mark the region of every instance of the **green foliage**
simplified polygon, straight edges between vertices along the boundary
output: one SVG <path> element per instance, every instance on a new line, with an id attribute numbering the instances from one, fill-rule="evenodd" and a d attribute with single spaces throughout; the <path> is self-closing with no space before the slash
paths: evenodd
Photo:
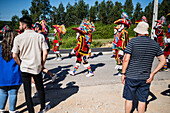
<path id="1" fill-rule="evenodd" d="M 101 47 L 103 43 L 108 43 L 110 39 L 113 40 L 114 34 L 114 27 L 117 26 L 117 25 L 113 23 L 111 24 L 107 24 L 107 25 L 100 23 L 95 23 L 96 30 L 93 34 L 92 32 L 92 48 Z M 79 27 L 77 26 L 73 26 L 66 28 L 67 30 L 67 32 L 62 39 L 62 44 L 60 48 L 64 49 L 73 48 L 76 46 L 77 41 L 76 36 L 76 32 L 73 30 L 71 29 L 74 27 Z M 133 23 L 129 29 L 127 29 L 127 30 L 129 34 L 130 39 L 131 38 L 135 37 L 135 32 L 132 30 L 137 26 L 134 24 Z M 53 41 L 54 40 L 50 40 L 50 43 L 52 49 Z M 52 30 L 51 32 L 53 32 Z"/>
<path id="2" fill-rule="evenodd" d="M 117 20 L 121 18 L 122 8 L 123 7 L 121 3 L 122 2 L 118 2 L 116 1 L 114 6 L 113 9 L 113 14 L 114 12 L 113 16 L 113 20 Z"/>
<path id="3" fill-rule="evenodd" d="M 77 39 L 74 37 L 69 37 L 64 39 L 63 38 L 61 48 L 66 49 L 71 48 L 75 48 L 77 43 Z"/>
<path id="4" fill-rule="evenodd" d="M 21 12 L 22 14 L 22 16 L 28 16 L 29 15 L 28 10 L 23 9 Z"/>
<path id="5" fill-rule="evenodd" d="M 98 17 L 101 22 L 105 24 L 107 24 L 107 17 L 106 12 L 107 14 L 106 9 L 106 7 L 105 0 L 103 0 L 99 5 L 99 13 Z"/>
<path id="6" fill-rule="evenodd" d="M 147 19 L 150 26 L 151 26 L 152 22 L 153 14 L 153 2 L 151 2 L 148 4 L 149 5 L 145 7 L 144 15 L 145 15 Z"/>
<path id="7" fill-rule="evenodd" d="M 123 8 L 130 18 L 131 16 L 132 18 L 133 8 L 134 10 L 132 0 L 126 0 Z"/>
<path id="8" fill-rule="evenodd" d="M 131 38 L 135 37 L 135 32 L 133 30 L 136 26 L 136 24 L 132 24 L 129 29 L 127 29 L 129 36 L 129 38 Z"/>
<path id="9" fill-rule="evenodd" d="M 170 13 L 170 7 L 169 9 L 170 5 L 170 0 L 163 0 L 161 4 L 160 3 L 160 7 L 158 19 L 160 19 L 163 15 L 165 18 L 167 14 Z"/>
<path id="10" fill-rule="evenodd" d="M 100 23 L 96 23 L 95 26 L 96 30 L 92 35 L 94 36 L 91 38 L 96 39 L 105 39 L 112 38 L 114 34 L 114 26 L 117 26 L 114 24 L 107 24 L 107 25 Z"/>
<path id="11" fill-rule="evenodd" d="M 59 5 L 58 9 L 57 9 L 56 22 L 57 24 L 61 24 L 60 25 L 65 23 L 65 15 L 66 15 L 64 11 L 65 9 L 62 3 L 62 1 Z"/>
<path id="12" fill-rule="evenodd" d="M 58 7 L 52 6 L 50 4 L 50 0 L 32 0 L 31 5 L 31 6 L 28 11 L 24 9 L 21 12 L 23 16 L 28 14 L 33 20 L 33 24 L 37 21 L 41 21 L 42 19 L 46 19 L 48 23 L 48 25 L 52 27 L 52 25 L 61 24 L 65 24 L 66 28 L 67 27 L 74 25 L 78 25 L 80 24 L 82 19 L 88 17 L 95 23 L 98 22 L 102 22 L 102 24 L 111 24 L 116 20 L 121 18 L 122 9 L 124 9 L 132 20 L 133 24 L 136 20 L 140 20 L 142 16 L 146 16 L 147 19 L 150 26 L 151 26 L 152 22 L 153 12 L 153 1 L 148 4 L 144 9 L 144 11 L 142 11 L 141 4 L 138 2 L 133 13 L 134 6 L 133 5 L 132 0 L 126 0 L 124 5 L 117 1 L 114 3 L 110 0 L 104 0 L 101 2 L 95 1 L 95 4 L 89 8 L 89 4 L 85 4 L 85 0 L 76 0 L 74 4 L 75 5 L 72 5 L 68 2 L 67 6 L 65 8 L 61 1 Z M 161 4 L 160 2 L 159 4 L 158 20 L 161 16 L 166 16 L 170 11 L 170 1 L 168 0 L 163 0 Z M 13 24 L 9 26 L 11 27 L 18 28 L 20 24 L 15 25 Z"/>
<path id="13" fill-rule="evenodd" d="M 132 22 L 135 23 L 136 20 L 141 20 L 142 16 L 145 16 L 143 15 L 142 14 L 141 9 L 142 11 L 141 4 L 138 2 L 137 2 L 133 16 Z"/>
<path id="14" fill-rule="evenodd" d="M 133 24 L 131 26 L 127 31 L 129 32 L 129 37 L 135 37 L 135 32 L 134 34 L 133 30 L 136 25 L 133 23 L 137 20 L 140 20 L 142 16 L 146 16 L 147 19 L 149 24 L 151 26 L 152 22 L 153 6 L 153 1 L 148 4 L 144 9 L 144 11 L 142 11 L 141 5 L 138 1 L 135 8 L 134 13 L 133 12 L 134 7 L 133 6 L 132 0 L 126 0 L 124 5 L 117 1 L 114 3 L 110 0 L 104 0 L 100 3 L 96 0 L 94 5 L 89 8 L 89 4 L 85 4 L 85 0 L 76 0 L 73 6 L 69 2 L 68 3 L 66 7 L 63 6 L 62 1 L 57 7 L 53 6 L 50 5 L 50 0 L 32 0 L 31 5 L 31 6 L 28 11 L 24 9 L 21 12 L 23 16 L 28 15 L 32 18 L 34 23 L 43 19 L 47 19 L 48 25 L 51 26 L 50 33 L 54 33 L 52 25 L 61 24 L 65 24 L 67 31 L 65 38 L 61 39 L 64 41 L 65 45 L 64 44 L 60 47 L 64 48 L 68 48 L 71 47 L 76 44 L 75 39 L 76 35 L 74 30 L 72 30 L 72 27 L 78 27 L 80 24 L 82 19 L 86 17 L 90 17 L 91 21 L 95 22 L 96 31 L 91 35 L 93 35 L 93 39 L 113 39 L 113 35 L 114 27 L 116 26 L 113 21 L 120 19 L 121 17 L 122 10 L 124 9 L 127 13 L 129 17 L 133 17 L 132 20 Z M 170 12 L 170 0 L 163 0 L 159 5 L 159 12 L 158 19 L 162 16 L 166 16 L 166 14 Z M 19 17 L 15 15 L 11 18 L 12 22 L 8 22 L 10 27 L 14 29 L 18 29 L 19 27 Z M 93 42 L 92 46 L 94 47 L 99 46 L 102 44 L 100 41 L 98 42 Z M 6 25 L 5 23 L 1 22 L 0 25 L 1 29 L 4 25 Z M 164 29 L 167 30 L 167 26 L 165 26 Z M 73 45 L 69 44 L 70 41 Z M 151 27 L 150 26 L 149 30 L 150 32 Z M 169 24 L 170 22 L 166 22 Z"/>
<path id="15" fill-rule="evenodd" d="M 32 0 L 31 5 L 32 6 L 28 9 L 30 10 L 30 15 L 33 20 L 34 24 L 36 21 L 45 20 L 45 19 L 49 20 L 49 18 L 48 18 L 50 14 L 51 10 L 51 6 L 49 0 Z"/>
<path id="16" fill-rule="evenodd" d="M 11 24 L 10 28 L 13 29 L 19 29 L 18 25 L 19 27 L 19 17 L 15 15 L 16 16 L 13 16 L 11 20 L 12 20 L 11 23 Z"/>

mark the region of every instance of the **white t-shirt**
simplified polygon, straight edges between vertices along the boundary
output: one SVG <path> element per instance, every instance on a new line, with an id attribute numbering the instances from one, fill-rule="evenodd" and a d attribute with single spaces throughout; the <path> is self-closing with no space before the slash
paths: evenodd
<path id="1" fill-rule="evenodd" d="M 30 30 L 25 30 L 23 33 L 15 37 L 13 47 L 12 52 L 15 53 L 19 54 L 21 61 L 21 65 L 20 67 L 22 72 L 25 72 L 33 74 L 39 74 L 41 70 L 42 56 L 42 51 L 48 49 L 48 46 L 46 42 L 45 41 L 45 37 L 41 34 L 34 32 L 36 31 Z"/>

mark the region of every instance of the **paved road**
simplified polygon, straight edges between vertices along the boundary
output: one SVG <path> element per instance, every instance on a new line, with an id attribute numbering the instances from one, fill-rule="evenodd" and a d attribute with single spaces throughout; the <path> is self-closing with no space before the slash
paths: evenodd
<path id="1" fill-rule="evenodd" d="M 46 104 L 50 104 L 52 108 L 49 111 L 49 113 L 120 113 L 124 112 L 124 101 L 121 96 L 123 90 L 123 86 L 121 83 L 120 78 L 112 75 L 117 72 L 114 68 L 116 63 L 114 59 L 109 57 L 113 54 L 110 52 L 103 52 L 103 55 L 98 52 L 92 54 L 92 58 L 88 60 L 91 65 L 93 71 L 95 76 L 88 79 L 85 75 L 89 72 L 85 69 L 82 64 L 77 71 L 75 76 L 70 76 L 68 73 L 69 70 L 73 70 L 75 64 L 76 58 L 75 56 L 69 58 L 68 54 L 63 54 L 63 61 L 58 61 L 54 60 L 55 56 L 54 54 L 49 54 L 48 59 L 45 66 L 51 71 L 58 74 L 58 79 L 53 83 L 51 83 L 51 78 L 47 75 L 44 80 L 44 85 L 46 93 Z M 168 85 L 170 85 L 170 71 L 168 72 L 160 72 L 156 75 L 153 83 L 151 87 L 151 92 L 152 90 L 151 97 L 153 98 L 150 99 L 147 111 L 149 113 L 168 113 L 170 110 L 169 105 L 170 107 L 170 94 L 168 94 L 169 88 L 168 90 Z M 21 86 L 19 93 L 18 102 L 17 107 L 19 111 L 24 112 L 26 111 L 24 101 L 23 89 Z M 37 113 L 39 108 L 38 99 L 34 98 L 35 109 Z M 157 65 L 158 61 L 155 58 L 153 65 L 153 69 Z M 33 93 L 37 91 L 33 88 Z M 160 93 L 163 92 L 163 94 Z"/>
<path id="2" fill-rule="evenodd" d="M 101 55 L 101 52 L 96 52 L 92 54 L 92 58 L 87 60 L 91 66 L 95 76 L 90 78 L 85 77 L 85 76 L 87 73 L 87 69 L 83 67 L 83 65 L 82 64 L 78 70 L 77 69 L 76 75 L 75 77 L 69 76 L 70 75 L 66 72 L 73 69 L 75 65 L 76 58 L 75 56 L 71 58 L 67 55 L 69 54 L 64 54 L 63 59 L 62 61 L 58 61 L 54 60 L 55 55 L 53 54 L 49 55 L 49 57 L 45 66 L 53 72 L 57 73 L 62 76 L 65 75 L 64 80 L 61 82 L 66 83 L 67 83 L 72 80 L 73 80 L 77 83 L 76 84 L 83 86 L 87 86 L 105 84 L 112 84 L 121 83 L 120 78 L 121 77 L 114 77 L 113 74 L 117 72 L 116 71 L 114 68 L 116 64 L 114 58 L 110 58 L 112 54 L 111 52 L 103 52 Z M 169 72 L 161 72 L 156 75 L 155 80 L 169 80 L 170 78 L 168 75 Z M 155 59 L 153 65 L 153 69 L 157 65 L 158 61 L 155 57 Z"/>

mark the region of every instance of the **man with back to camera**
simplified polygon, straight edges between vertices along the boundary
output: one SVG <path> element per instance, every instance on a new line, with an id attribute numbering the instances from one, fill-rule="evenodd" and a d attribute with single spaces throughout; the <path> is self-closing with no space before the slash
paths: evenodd
<path id="1" fill-rule="evenodd" d="M 20 24 L 19 29 L 24 32 L 16 37 L 14 41 L 14 45 L 12 51 L 13 53 L 13 57 L 16 63 L 20 66 L 22 79 L 24 87 L 25 95 L 26 102 L 29 113 L 34 113 L 33 102 L 31 96 L 31 77 L 33 77 L 38 91 L 38 95 L 40 100 L 41 107 L 40 109 L 40 113 L 46 111 L 45 102 L 45 96 L 43 84 L 41 71 L 44 66 L 47 56 L 47 51 L 48 47 L 45 41 L 45 39 L 43 35 L 35 32 L 36 31 L 31 30 L 32 24 L 32 20 L 30 17 L 26 16 L 20 18 Z M 20 55 L 21 63 L 18 57 L 18 53 Z M 43 56 L 43 57 L 41 56 L 42 54 Z"/>
<path id="2" fill-rule="evenodd" d="M 151 83 L 156 73 L 163 67 L 166 62 L 165 58 L 161 49 L 158 43 L 151 39 L 147 36 L 149 34 L 148 31 L 149 26 L 148 23 L 144 22 L 140 22 L 134 30 L 136 33 L 136 38 L 131 39 L 127 46 L 125 50 L 125 56 L 123 61 L 122 74 L 121 80 L 124 85 L 123 98 L 125 98 L 125 113 L 130 113 L 132 108 L 132 101 L 134 100 L 135 96 L 139 102 L 138 107 L 138 112 L 140 113 L 144 113 L 145 111 L 146 102 L 149 94 L 150 83 Z M 158 58 L 159 62 L 159 63 L 155 69 L 151 72 L 152 64 L 155 56 Z"/>

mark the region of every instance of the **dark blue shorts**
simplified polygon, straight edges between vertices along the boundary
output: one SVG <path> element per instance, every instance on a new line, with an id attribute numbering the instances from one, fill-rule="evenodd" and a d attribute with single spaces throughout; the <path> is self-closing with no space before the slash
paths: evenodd
<path id="1" fill-rule="evenodd" d="M 127 100 L 134 100 L 135 98 L 139 101 L 144 102 L 146 102 L 149 95 L 150 88 L 150 84 L 148 84 L 147 85 L 146 80 L 139 80 L 127 78 L 125 80 L 125 84 L 123 94 L 123 98 L 125 98 Z"/>

